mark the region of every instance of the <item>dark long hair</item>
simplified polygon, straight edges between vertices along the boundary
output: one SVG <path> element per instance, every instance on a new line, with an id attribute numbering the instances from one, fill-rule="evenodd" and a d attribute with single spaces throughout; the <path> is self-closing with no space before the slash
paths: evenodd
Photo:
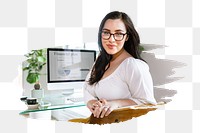
<path id="1" fill-rule="evenodd" d="M 129 16 L 126 14 L 122 12 L 116 11 L 114 11 L 107 14 L 102 21 L 99 28 L 98 35 L 98 42 L 100 53 L 92 69 L 91 76 L 90 74 L 89 84 L 92 85 L 95 83 L 98 83 L 101 79 L 106 70 L 109 68 L 110 64 L 110 60 L 112 59 L 112 55 L 109 55 L 105 50 L 102 45 L 102 42 L 101 33 L 105 23 L 108 19 L 121 19 L 125 25 L 128 35 L 128 39 L 129 40 L 125 41 L 124 48 L 128 53 L 134 57 L 134 58 L 143 60 L 140 56 L 141 52 L 139 47 L 140 41 L 139 35 L 138 34 L 134 27 L 134 26 Z"/>

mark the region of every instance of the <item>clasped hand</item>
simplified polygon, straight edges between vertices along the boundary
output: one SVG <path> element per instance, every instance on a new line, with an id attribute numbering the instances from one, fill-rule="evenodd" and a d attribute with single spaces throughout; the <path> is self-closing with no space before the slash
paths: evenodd
<path id="1" fill-rule="evenodd" d="M 110 102 L 104 99 L 99 99 L 101 100 L 90 100 L 87 105 L 87 106 L 93 114 L 94 116 L 94 117 L 98 118 L 102 118 L 109 115 L 116 107 L 115 108 L 114 104 L 111 103 L 113 102 Z"/>

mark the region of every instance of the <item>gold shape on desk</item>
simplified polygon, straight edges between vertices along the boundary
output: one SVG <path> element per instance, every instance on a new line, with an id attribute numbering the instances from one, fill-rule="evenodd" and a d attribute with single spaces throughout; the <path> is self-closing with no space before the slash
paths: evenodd
<path id="1" fill-rule="evenodd" d="M 87 118 L 81 118 L 73 119 L 69 120 L 69 122 L 73 122 L 89 124 L 100 124 L 98 125 L 107 124 L 123 122 L 129 120 L 133 118 L 139 117 L 139 116 L 147 114 L 149 111 L 153 111 L 157 109 L 157 107 L 156 106 L 148 105 L 141 105 L 139 106 L 131 106 L 118 109 L 112 111 L 110 115 L 106 116 L 103 118 L 97 118 L 92 115 L 94 114 L 91 114 L 91 116 Z M 163 104 L 164 103 L 159 103 L 159 105 Z"/>

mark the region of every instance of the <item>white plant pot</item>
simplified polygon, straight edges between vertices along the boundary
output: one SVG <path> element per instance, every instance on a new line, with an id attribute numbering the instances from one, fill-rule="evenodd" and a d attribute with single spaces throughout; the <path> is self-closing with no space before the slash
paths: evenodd
<path id="1" fill-rule="evenodd" d="M 31 97 L 34 98 L 40 99 L 44 97 L 44 90 L 42 89 L 37 90 L 33 89 L 31 92 Z"/>

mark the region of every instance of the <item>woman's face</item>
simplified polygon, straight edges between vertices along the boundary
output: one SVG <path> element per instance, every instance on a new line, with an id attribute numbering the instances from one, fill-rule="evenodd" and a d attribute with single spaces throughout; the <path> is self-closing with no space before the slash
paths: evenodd
<path id="1" fill-rule="evenodd" d="M 126 31 L 127 33 L 126 28 L 124 24 L 121 19 L 108 19 L 105 23 L 103 28 L 102 31 L 101 38 L 102 36 L 102 43 L 103 47 L 106 51 L 108 54 L 113 55 L 119 52 L 123 47 L 126 40 L 128 40 L 128 38 L 126 33 Z M 111 35 L 109 39 L 108 38 L 110 34 L 111 33 L 111 34 L 115 34 L 116 35 Z"/>

